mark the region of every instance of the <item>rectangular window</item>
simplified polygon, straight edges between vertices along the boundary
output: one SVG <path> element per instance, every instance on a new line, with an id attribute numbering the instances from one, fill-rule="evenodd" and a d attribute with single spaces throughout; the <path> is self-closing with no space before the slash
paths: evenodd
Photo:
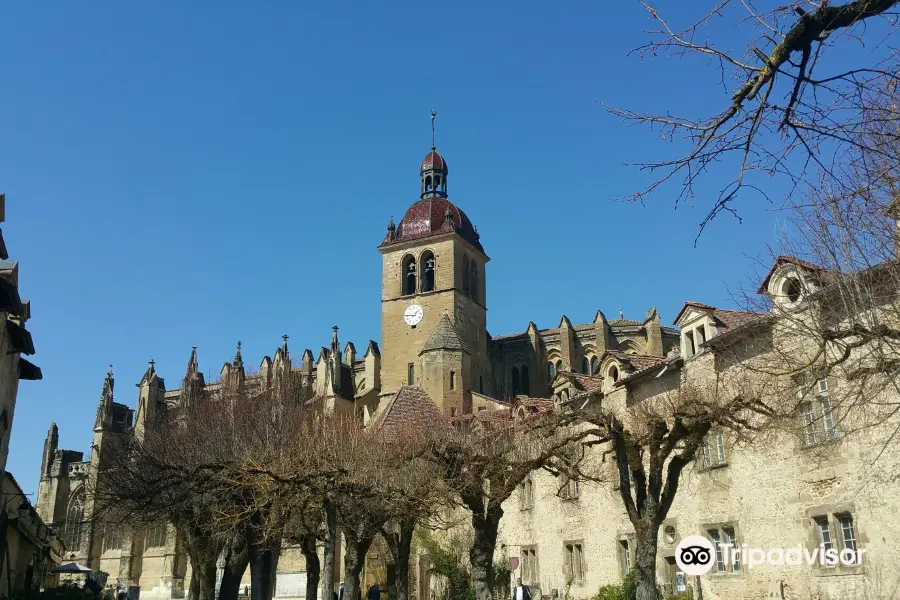
<path id="1" fill-rule="evenodd" d="M 706 341 L 705 330 L 705 326 L 701 325 L 696 330 L 696 340 L 698 348 L 697 349 L 699 352 L 699 346 Z"/>
<path id="2" fill-rule="evenodd" d="M 833 549 L 834 546 L 829 523 L 827 516 L 823 516 L 814 518 L 816 525 L 819 542 L 821 547 L 825 550 Z"/>
<path id="3" fill-rule="evenodd" d="M 840 525 L 843 550 L 850 550 L 854 552 L 858 550 L 852 515 L 846 514 L 843 515 L 838 515 L 837 518 Z"/>
<path id="4" fill-rule="evenodd" d="M 717 572 L 726 572 L 726 567 L 721 538 L 719 531 L 716 529 L 707 530 L 715 548 L 716 558 L 716 568 Z"/>
<path id="5" fill-rule="evenodd" d="M 520 487 L 520 507 L 524 510 L 531 509 L 533 506 L 533 482 L 530 476 L 523 481 Z"/>
<path id="6" fill-rule="evenodd" d="M 822 398 L 821 403 L 823 414 L 823 421 L 825 433 L 825 438 L 828 440 L 834 440 L 837 436 L 837 431 L 835 419 L 832 407 L 831 407 L 829 398 Z"/>
<path id="7" fill-rule="evenodd" d="M 455 387 L 455 373 L 454 371 L 450 371 L 449 376 L 449 389 L 454 391 Z"/>
<path id="8" fill-rule="evenodd" d="M 709 468 L 726 464 L 724 437 L 724 432 L 720 429 L 716 429 L 709 432 L 704 438 L 702 449 L 702 460 L 704 468 Z"/>
<path id="9" fill-rule="evenodd" d="M 564 543 L 564 571 L 567 581 L 584 581 L 584 566 L 582 545 L 580 542 Z"/>
<path id="10" fill-rule="evenodd" d="M 723 525 L 716 527 L 710 528 L 706 531 L 708 537 L 715 547 L 716 568 L 716 572 L 721 573 L 739 573 L 741 570 L 739 549 L 740 545 L 737 539 L 735 527 L 730 525 Z"/>
<path id="11" fill-rule="evenodd" d="M 815 445 L 818 441 L 818 433 L 816 427 L 814 409 L 812 402 L 805 402 L 802 408 L 803 412 L 803 421 L 805 434 L 806 445 Z"/>
<path id="12" fill-rule="evenodd" d="M 817 381 L 818 391 L 821 394 L 827 393 L 829 391 L 828 380 L 826 379 L 821 379 Z"/>
<path id="13" fill-rule="evenodd" d="M 731 567 L 733 572 L 737 573 L 741 571 L 739 546 L 734 528 L 729 526 L 723 526 L 722 529 L 724 543 L 729 545 L 732 555 L 732 562 Z"/>
<path id="14" fill-rule="evenodd" d="M 415 367 L 414 363 L 408 363 L 408 385 L 415 385 Z"/>
<path id="15" fill-rule="evenodd" d="M 528 584 L 537 582 L 539 578 L 539 574 L 537 560 L 538 560 L 536 547 L 522 547 L 522 553 L 521 576 L 524 583 Z"/>
<path id="16" fill-rule="evenodd" d="M 626 575 L 631 572 L 632 566 L 630 545 L 628 540 L 619 540 L 619 546 L 620 560 L 623 571 Z"/>
<path id="17" fill-rule="evenodd" d="M 684 332 L 685 340 L 685 345 L 686 359 L 694 355 L 696 351 L 694 341 L 694 337 L 692 332 Z"/>

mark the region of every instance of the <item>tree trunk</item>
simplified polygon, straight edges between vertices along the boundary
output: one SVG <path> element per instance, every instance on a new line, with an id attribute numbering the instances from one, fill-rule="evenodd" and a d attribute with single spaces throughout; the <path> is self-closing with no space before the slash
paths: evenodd
<path id="1" fill-rule="evenodd" d="M 472 572 L 472 579 L 476 600 L 492 600 L 493 566 L 493 560 L 500 520 L 503 514 L 502 508 L 497 503 L 491 503 L 486 511 L 472 511 L 472 523 L 474 531 L 474 541 L 469 553 Z"/>
<path id="2" fill-rule="evenodd" d="M 300 540 L 301 550 L 304 556 L 306 564 L 306 600 L 317 600 L 318 589 L 320 578 L 320 562 L 317 551 L 317 541 L 314 534 L 304 534 Z M 321 600 L 334 600 L 328 596 L 327 588 L 324 595 L 327 596 Z"/>
<path id="3" fill-rule="evenodd" d="M 192 571 L 190 590 L 191 596 L 190 600 L 215 600 L 216 582 L 217 560 L 216 556 L 209 553 L 195 551 L 189 553 Z"/>
<path id="4" fill-rule="evenodd" d="M 373 541 L 374 536 L 360 536 L 350 530 L 345 530 L 345 540 L 346 538 L 344 565 L 344 600 L 358 600 L 362 598 L 360 583 L 360 575 L 364 565 L 365 557 Z"/>
<path id="5" fill-rule="evenodd" d="M 647 519 L 635 526 L 636 534 L 635 565 L 636 577 L 636 600 L 659 600 L 661 596 L 657 585 L 656 568 L 658 536 L 658 525 Z"/>
<path id="6" fill-rule="evenodd" d="M 337 589 L 334 579 L 336 546 L 338 538 L 337 519 L 335 506 L 330 500 L 326 499 L 323 504 L 325 519 L 325 530 L 323 576 L 323 596 L 322 600 L 332 600 Z"/>
<path id="7" fill-rule="evenodd" d="M 257 519 L 251 517 L 251 523 L 247 528 L 247 541 L 251 579 L 251 600 L 270 600 L 274 597 L 277 565 L 280 552 L 280 539 L 271 540 L 263 538 L 258 530 Z"/>
<path id="8" fill-rule="evenodd" d="M 245 533 L 241 532 L 234 535 L 226 544 L 224 552 L 224 561 L 222 578 L 219 588 L 218 600 L 237 600 L 240 593 L 240 584 L 249 563 L 249 555 Z"/>
<path id="9" fill-rule="evenodd" d="M 402 519 L 398 524 L 399 531 L 395 533 L 383 529 L 382 532 L 395 564 L 394 581 L 387 582 L 395 588 L 395 600 L 408 600 L 409 594 L 409 565 L 412 541 L 416 523 L 414 519 Z"/>

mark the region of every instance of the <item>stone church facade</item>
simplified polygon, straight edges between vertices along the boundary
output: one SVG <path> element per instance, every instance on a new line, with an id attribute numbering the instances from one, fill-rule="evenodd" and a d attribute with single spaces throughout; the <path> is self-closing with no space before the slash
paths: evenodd
<path id="1" fill-rule="evenodd" d="M 564 315 L 555 328 L 540 329 L 530 321 L 521 332 L 493 337 L 487 328 L 489 258 L 474 223 L 448 197 L 448 164 L 433 147 L 420 165 L 420 194 L 398 223 L 390 222 L 378 250 L 382 256 L 381 344 L 369 340 L 361 356 L 351 341 L 342 346 L 335 326 L 329 344 L 314 353 L 308 349 L 293 364 L 286 335 L 271 357 L 263 357 L 258 373 L 245 374 L 240 342 L 234 359 L 221 367 L 222 380 L 238 373 L 250 385 L 267 386 L 278 369 L 300 370 L 328 410 L 349 414 L 376 425 L 396 419 L 415 402 L 425 402 L 448 418 L 489 409 L 514 409 L 545 400 L 547 407 L 581 397 L 629 404 L 666 378 L 710 368 L 715 340 L 738 339 L 756 315 L 687 302 L 673 326 L 665 326 L 654 307 L 642 319 L 608 318 L 599 309 L 590 323 L 574 324 Z M 686 474 L 683 490 L 662 532 L 659 581 L 673 592 L 686 585 L 671 560 L 678 539 L 694 533 L 761 544 L 786 541 L 809 543 L 830 530 L 835 545 L 852 542 L 872 549 L 883 561 L 900 559 L 890 542 L 900 538 L 900 528 L 890 514 L 900 512 L 896 493 L 877 501 L 849 495 L 865 451 L 852 445 L 840 446 L 828 460 L 816 462 L 803 448 L 787 442 L 749 455 L 733 452 L 728 437 L 715 437 L 707 448 L 708 466 Z M 138 587 L 141 598 L 183 598 L 191 570 L 173 527 L 138 533 L 122 528 L 106 529 L 90 524 L 90 499 L 83 491 L 96 472 L 103 445 L 132 429 L 146 427 L 159 412 L 198 391 L 214 391 L 220 383 L 204 381 L 194 347 L 181 381 L 169 387 L 151 362 L 139 384 L 134 409 L 115 400 L 112 369 L 103 382 L 90 455 L 58 448 L 58 427 L 52 424 L 44 448 L 37 508 L 41 517 L 63 535 L 73 559 L 110 573 L 109 581 L 122 589 Z M 519 559 L 518 575 L 546 597 L 588 598 L 603 584 L 618 582 L 633 563 L 633 533 L 613 486 L 568 483 L 564 486 L 547 474 L 536 473 L 504 507 L 498 553 Z M 704 598 L 762 597 L 776 579 L 789 580 L 791 573 L 746 572 L 724 564 L 723 570 L 704 577 Z M 286 547 L 280 560 L 276 597 L 295 597 L 303 594 L 304 561 L 299 551 Z M 873 580 L 875 567 L 864 566 L 855 570 L 803 572 L 806 590 Z M 383 581 L 391 560 L 376 546 L 367 559 L 366 584 Z M 409 589 L 420 600 L 430 595 L 426 558 L 418 557 L 412 571 L 417 581 Z M 775 266 L 776 279 L 789 271 L 805 272 L 796 261 Z"/>

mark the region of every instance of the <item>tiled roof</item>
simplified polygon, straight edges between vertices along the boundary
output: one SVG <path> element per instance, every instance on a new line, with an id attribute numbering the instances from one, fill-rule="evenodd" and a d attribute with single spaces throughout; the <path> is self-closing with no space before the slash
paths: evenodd
<path id="1" fill-rule="evenodd" d="M 760 294 L 766 293 L 768 283 L 775 271 L 783 264 L 794 264 L 808 271 L 813 272 L 822 273 L 828 270 L 821 266 L 798 258 L 793 256 L 781 255 L 776 258 L 775 262 L 762 282 L 757 292 Z"/>
<path id="2" fill-rule="evenodd" d="M 536 398 L 525 396 L 517 396 L 514 402 L 514 406 L 523 406 L 531 410 L 531 412 L 540 412 L 538 413 L 551 412 L 554 410 L 554 404 L 552 400 L 540 398 Z"/>
<path id="3" fill-rule="evenodd" d="M 717 322 L 717 329 L 733 329 L 756 319 L 764 315 L 759 313 L 721 309 L 714 309 L 713 315 Z"/>
<path id="4" fill-rule="evenodd" d="M 611 327 L 636 326 L 642 325 L 642 323 L 638 321 L 630 319 L 621 318 L 619 319 L 615 319 L 608 322 Z"/>
<path id="5" fill-rule="evenodd" d="M 422 436 L 439 432 L 448 427 L 446 420 L 425 390 L 417 386 L 404 386 L 399 389 L 382 415 L 377 426 L 380 434 L 389 441 L 409 440 L 413 436 Z"/>
<path id="6" fill-rule="evenodd" d="M 572 377 L 582 389 L 587 390 L 598 389 L 602 387 L 603 379 L 599 377 L 589 376 L 581 374 L 572 374 Z"/>
<path id="7" fill-rule="evenodd" d="M 454 231 L 480 251 L 484 251 L 479 239 L 479 235 L 466 214 L 449 200 L 445 198 L 435 197 L 427 197 L 419 200 L 411 205 L 407 210 L 403 218 L 397 226 L 395 231 L 389 230 L 381 245 L 382 246 L 454 232 Z M 450 220 L 445 216 L 448 210 L 450 214 Z"/>
<path id="8" fill-rule="evenodd" d="M 615 383 L 619 386 L 624 382 L 643 374 L 650 370 L 663 365 L 667 360 L 662 357 L 654 357 L 646 356 L 628 355 L 629 362 L 634 370 Z"/>
<path id="9" fill-rule="evenodd" d="M 444 312 L 441 316 L 437 325 L 428 339 L 421 352 L 441 349 L 467 351 L 450 319 L 448 313 Z"/>
<path id="10" fill-rule="evenodd" d="M 423 173 L 428 170 L 438 170 L 445 174 L 448 174 L 448 166 L 442 155 L 435 150 L 433 148 L 425 157 L 422 162 L 420 168 L 420 173 Z"/>

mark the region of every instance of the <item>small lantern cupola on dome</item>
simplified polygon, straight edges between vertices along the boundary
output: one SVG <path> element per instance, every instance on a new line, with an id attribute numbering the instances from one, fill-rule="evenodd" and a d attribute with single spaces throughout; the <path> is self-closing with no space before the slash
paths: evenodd
<path id="1" fill-rule="evenodd" d="M 431 112 L 432 136 L 432 144 L 431 151 L 427 154 L 423 160 L 420 168 L 421 188 L 421 198 L 435 197 L 442 198 L 447 198 L 447 177 L 448 169 L 446 161 L 443 158 L 436 150 L 435 141 L 435 124 L 436 112 L 433 108 Z"/>

